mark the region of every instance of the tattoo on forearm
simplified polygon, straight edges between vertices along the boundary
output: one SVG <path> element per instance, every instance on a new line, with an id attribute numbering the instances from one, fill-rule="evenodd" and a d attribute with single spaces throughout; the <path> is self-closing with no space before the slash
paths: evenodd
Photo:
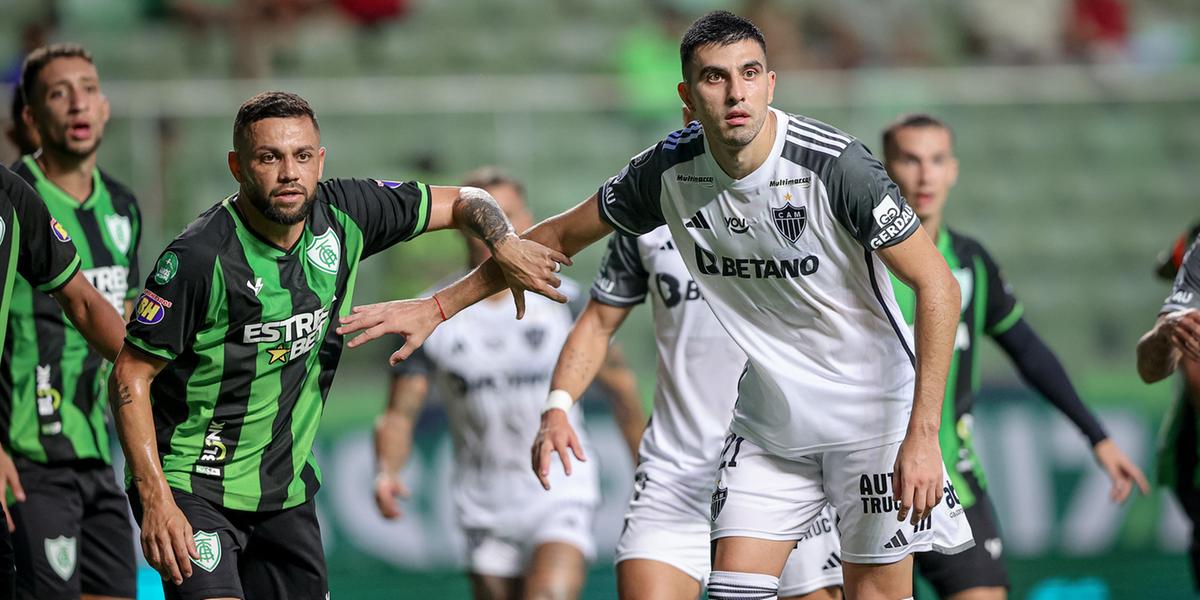
<path id="1" fill-rule="evenodd" d="M 513 228 L 504 213 L 494 199 L 484 191 L 471 188 L 462 188 L 459 197 L 455 205 L 455 210 L 464 217 L 461 221 L 467 225 L 473 233 L 487 244 L 489 248 L 508 234 L 513 232 Z"/>
<path id="2" fill-rule="evenodd" d="M 118 398 L 117 409 L 132 403 L 134 399 L 132 392 L 129 385 L 124 383 L 118 384 Z"/>

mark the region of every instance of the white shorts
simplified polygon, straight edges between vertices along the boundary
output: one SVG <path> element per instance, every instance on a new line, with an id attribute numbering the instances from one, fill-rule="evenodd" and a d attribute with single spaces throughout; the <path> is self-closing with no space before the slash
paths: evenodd
<path id="1" fill-rule="evenodd" d="M 488 576 L 515 578 L 523 576 L 534 551 L 541 545 L 553 542 L 565 543 L 577 547 L 588 562 L 594 558 L 595 552 L 592 530 L 594 507 L 590 504 L 573 501 L 564 501 L 555 503 L 540 503 L 536 510 L 526 510 L 519 523 L 509 523 L 505 528 L 464 528 L 467 541 L 467 568 L 470 573 Z"/>
<path id="2" fill-rule="evenodd" d="M 873 448 L 843 451 L 824 451 L 794 461 L 771 455 L 739 435 L 727 446 L 711 508 L 715 523 L 711 538 L 738 536 L 774 540 L 797 540 L 829 503 L 833 505 L 837 513 L 843 561 L 862 564 L 885 564 L 899 561 L 910 553 L 934 550 L 948 555 L 960 552 L 974 545 L 969 524 L 943 466 L 944 495 L 931 516 L 915 525 L 897 520 L 898 503 L 893 500 L 891 479 L 899 442 Z"/>
<path id="3" fill-rule="evenodd" d="M 682 500 L 687 494 L 672 493 L 670 482 L 638 477 L 616 552 L 615 563 L 633 559 L 653 560 L 675 567 L 705 585 L 710 571 L 710 544 L 711 522 L 708 514 Z M 789 558 L 781 578 L 780 596 L 798 596 L 830 586 L 842 585 L 842 574 L 834 512 L 829 507 L 814 521 Z"/>

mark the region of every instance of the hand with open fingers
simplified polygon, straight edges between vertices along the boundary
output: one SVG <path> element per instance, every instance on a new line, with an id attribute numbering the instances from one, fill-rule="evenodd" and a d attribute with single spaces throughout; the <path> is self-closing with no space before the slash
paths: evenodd
<path id="1" fill-rule="evenodd" d="M 523 317 L 525 309 L 524 292 L 529 291 L 539 294 L 557 302 L 566 303 L 569 299 L 556 289 L 562 284 L 556 273 L 561 269 L 561 265 L 572 265 L 570 258 L 560 252 L 551 249 L 531 240 L 521 239 L 513 233 L 493 245 L 492 253 L 513 295 L 518 319 Z"/>
<path id="2" fill-rule="evenodd" d="M 0 448 L 0 507 L 2 507 L 9 532 L 15 531 L 15 526 L 10 514 L 8 504 L 8 490 L 11 489 L 14 499 L 18 502 L 23 502 L 26 498 L 25 493 L 19 479 L 19 475 L 11 458 L 4 450 Z"/>
<path id="3" fill-rule="evenodd" d="M 408 358 L 428 337 L 443 320 L 442 313 L 434 297 L 409 300 L 399 300 L 353 307 L 351 314 L 341 317 L 339 326 L 335 331 L 341 336 L 361 331 L 362 333 L 349 341 L 347 345 L 352 349 L 386 334 L 398 334 L 405 337 L 405 345 L 390 356 L 390 362 L 393 366 L 400 361 Z"/>
<path id="4" fill-rule="evenodd" d="M 192 559 L 200 559 L 193 536 L 193 529 L 183 513 L 177 506 L 172 498 L 168 496 L 155 502 L 146 503 L 142 521 L 141 540 L 144 556 L 151 567 L 158 571 L 164 580 L 169 580 L 176 585 L 182 584 L 183 580 L 192 575 Z"/>
<path id="5" fill-rule="evenodd" d="M 545 490 L 550 490 L 551 454 L 557 452 L 562 462 L 564 471 L 567 476 L 572 474 L 571 461 L 568 450 L 581 462 L 587 461 L 581 442 L 569 421 L 567 413 L 561 409 L 552 409 L 542 413 L 541 426 L 532 446 L 531 453 L 533 471 Z"/>
<path id="6" fill-rule="evenodd" d="M 398 518 L 403 515 L 396 498 L 408 499 L 412 494 L 397 475 L 388 473 L 378 473 L 375 482 L 375 498 L 378 509 L 383 517 L 390 520 Z"/>
<path id="7" fill-rule="evenodd" d="M 1164 325 L 1167 329 L 1167 334 L 1172 345 L 1193 359 L 1200 360 L 1200 310 L 1194 309 L 1182 309 L 1165 315 Z"/>
<path id="8" fill-rule="evenodd" d="M 1115 503 L 1123 503 L 1131 493 L 1135 484 L 1141 491 L 1143 495 L 1149 494 L 1149 484 L 1141 469 L 1129 459 L 1127 455 L 1109 437 L 1095 444 L 1093 451 L 1097 461 L 1113 482 L 1110 497 Z"/>
<path id="9" fill-rule="evenodd" d="M 904 521 L 911 514 L 911 524 L 916 524 L 930 515 L 935 506 L 941 501 L 943 493 L 943 466 L 937 435 L 919 435 L 910 433 L 901 444 L 896 458 L 892 485 L 895 499 L 899 502 L 898 521 Z"/>

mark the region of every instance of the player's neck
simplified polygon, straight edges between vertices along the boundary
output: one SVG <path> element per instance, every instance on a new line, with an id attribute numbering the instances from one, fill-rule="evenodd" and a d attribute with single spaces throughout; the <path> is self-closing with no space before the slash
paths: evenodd
<path id="1" fill-rule="evenodd" d="M 722 170 L 730 177 L 736 180 L 742 179 L 755 171 L 767 160 L 774 145 L 778 126 L 776 116 L 773 111 L 768 110 L 768 119 L 754 139 L 747 145 L 734 148 L 724 147 L 714 143 L 710 145 L 714 159 Z"/>
<path id="2" fill-rule="evenodd" d="M 290 225 L 285 225 L 274 222 L 259 212 L 257 208 L 248 202 L 236 202 L 237 207 L 250 229 L 267 241 L 281 249 L 290 251 L 303 234 L 306 220 Z"/>
<path id="3" fill-rule="evenodd" d="M 81 203 L 87 200 L 93 192 L 93 173 L 96 163 L 96 152 L 83 157 L 67 153 L 60 153 L 48 148 L 43 148 L 41 152 L 36 155 L 35 160 L 45 177 L 77 201 Z"/>
<path id="4" fill-rule="evenodd" d="M 939 234 L 942 224 L 942 216 L 939 214 L 935 214 L 921 219 L 921 222 L 924 229 L 929 238 L 935 243 L 937 243 Z"/>

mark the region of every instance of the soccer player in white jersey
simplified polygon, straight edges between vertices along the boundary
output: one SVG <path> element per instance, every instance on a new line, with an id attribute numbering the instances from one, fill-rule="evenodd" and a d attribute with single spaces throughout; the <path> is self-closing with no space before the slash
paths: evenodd
<path id="1" fill-rule="evenodd" d="M 600 369 L 610 340 L 633 308 L 649 299 L 653 313 L 658 360 L 653 416 L 641 440 L 634 490 L 616 553 L 619 598 L 623 600 L 695 600 L 710 571 L 710 502 L 715 475 L 737 395 L 737 383 L 746 363 L 746 355 L 731 339 L 711 311 L 675 246 L 667 226 L 635 238 L 618 233 L 611 236 L 597 277 L 591 289 L 591 299 L 575 323 L 551 380 L 551 387 L 577 397 Z M 833 510 L 827 509 L 804 536 L 790 557 L 781 578 L 780 597 L 811 600 L 839 598 L 842 575 Z"/>
<path id="2" fill-rule="evenodd" d="M 572 478 L 556 477 L 554 490 L 544 491 L 528 468 L 527 444 L 534 436 L 554 365 L 574 319 L 571 309 L 539 296 L 530 298 L 526 318 L 515 321 L 502 293 L 468 309 L 429 339 L 410 359 L 395 365 L 387 409 L 376 424 L 375 445 L 378 470 L 375 486 L 376 503 L 386 519 L 401 516 L 395 497 L 409 495 L 399 475 L 410 454 L 413 428 L 432 381 L 436 385 L 450 418 L 456 461 L 454 496 L 457 518 L 468 542 L 466 563 L 475 598 L 481 600 L 576 599 L 585 579 L 587 562 L 594 556 L 593 514 L 599 498 L 598 473 L 586 464 Z M 614 414 L 635 456 L 645 421 L 633 376 L 621 361 L 601 355 L 605 365 L 599 378 L 615 402 Z M 498 202 L 518 231 L 532 224 L 521 183 L 494 168 L 486 166 L 468 175 L 463 185 L 485 189 Z M 485 244 L 467 236 L 469 267 L 475 267 L 490 256 Z M 568 416 L 575 427 L 582 425 L 582 410 L 575 407 Z"/>
<path id="3" fill-rule="evenodd" d="M 712 500 L 714 555 L 708 588 L 709 598 L 776 598 L 779 574 L 801 534 L 829 503 L 838 513 L 846 597 L 898 600 L 912 596 L 912 551 L 957 552 L 974 544 L 945 472 L 936 438 L 960 299 L 957 282 L 884 169 L 859 141 L 826 124 L 770 108 L 776 75 L 767 69 L 766 42 L 752 22 L 719 10 L 694 22 L 682 38 L 680 97 L 699 120 L 641 153 L 588 200 L 532 229 L 525 235 L 569 256 L 614 230 L 640 235 L 665 224 L 715 316 L 749 358 L 730 427 L 734 437 L 725 452 Z M 366 306 L 343 318 L 339 333 L 361 332 L 353 347 L 390 332 L 405 334 L 408 341 L 391 359 L 405 359 L 441 321 L 458 311 L 500 290 L 502 275 L 487 262 L 469 276 L 427 298 Z M 567 419 L 569 393 L 554 389 L 548 399 L 534 461 L 540 477 L 548 477 L 550 453 L 558 452 L 565 471 L 585 456 Z M 889 269 L 916 293 L 916 344 L 901 322 L 888 277 Z"/>

